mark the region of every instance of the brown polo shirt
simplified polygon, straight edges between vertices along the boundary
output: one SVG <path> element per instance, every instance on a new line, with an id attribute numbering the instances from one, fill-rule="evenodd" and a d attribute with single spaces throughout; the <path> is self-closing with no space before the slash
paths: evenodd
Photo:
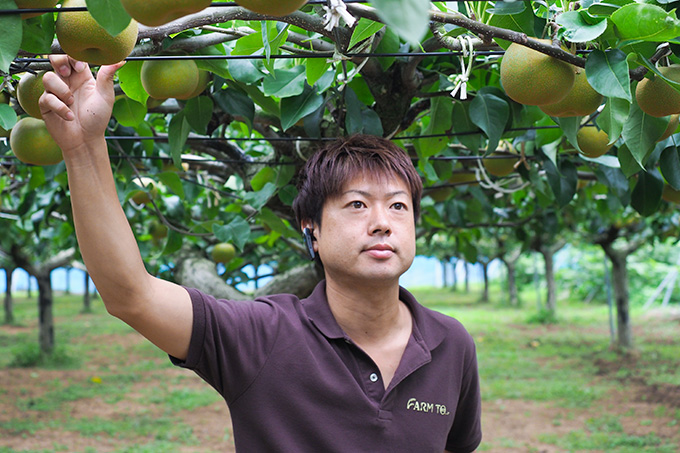
<path id="1" fill-rule="evenodd" d="M 287 294 L 264 297 L 253 301 L 218 300 L 195 289 L 188 289 L 193 304 L 194 324 L 188 357 L 184 362 L 171 358 L 176 365 L 194 370 L 223 396 L 230 409 L 236 449 L 243 452 L 345 452 L 349 453 L 368 452 L 472 452 L 481 442 L 481 402 L 475 348 L 472 338 L 457 320 L 421 306 L 412 295 L 402 288 L 399 298 L 407 304 L 413 315 L 412 334 L 389 388 L 385 389 L 377 365 L 342 330 L 331 313 L 326 297 L 325 282 L 321 282 L 310 297 L 302 300 Z"/>

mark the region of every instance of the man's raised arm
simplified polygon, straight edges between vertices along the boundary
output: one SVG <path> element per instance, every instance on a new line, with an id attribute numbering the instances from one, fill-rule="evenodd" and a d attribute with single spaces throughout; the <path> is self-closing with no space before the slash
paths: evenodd
<path id="1" fill-rule="evenodd" d="M 44 75 L 45 94 L 40 99 L 41 111 L 49 131 L 62 150 L 67 169 L 76 234 L 85 264 L 109 312 L 130 325 L 168 354 L 184 360 L 188 350 L 193 322 L 191 302 L 188 293 L 180 286 L 151 276 L 146 270 L 133 234 L 118 198 L 110 163 L 104 133 L 110 118 L 114 99 L 113 78 L 115 72 L 121 65 L 102 66 L 95 80 L 86 64 L 61 55 L 56 55 L 49 58 L 56 72 Z"/>

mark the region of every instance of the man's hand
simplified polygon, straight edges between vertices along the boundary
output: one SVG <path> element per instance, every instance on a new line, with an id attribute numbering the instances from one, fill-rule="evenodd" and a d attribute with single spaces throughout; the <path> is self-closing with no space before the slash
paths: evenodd
<path id="1" fill-rule="evenodd" d="M 101 67 L 95 80 L 86 63 L 77 61 L 65 55 L 52 55 L 50 60 L 55 72 L 47 72 L 43 78 L 45 93 L 40 97 L 39 105 L 48 130 L 62 150 L 66 157 L 80 147 L 93 141 L 102 139 L 111 115 L 114 100 L 113 77 L 116 70 L 122 66 L 124 62 Z"/>

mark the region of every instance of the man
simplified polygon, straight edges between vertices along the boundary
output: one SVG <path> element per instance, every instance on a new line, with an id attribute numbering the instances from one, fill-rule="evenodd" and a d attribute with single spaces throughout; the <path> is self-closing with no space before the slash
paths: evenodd
<path id="1" fill-rule="evenodd" d="M 459 322 L 420 306 L 410 294 L 399 287 L 399 277 L 410 267 L 415 255 L 415 227 L 423 185 L 406 154 L 389 141 L 363 135 L 339 141 L 312 156 L 301 173 L 299 195 L 294 204 L 296 216 L 324 270 L 325 278 L 309 298 L 301 300 L 291 295 L 275 295 L 248 302 L 218 300 L 201 292 L 158 279 L 146 273 L 137 245 L 117 197 L 104 137 L 113 101 L 113 76 L 119 65 L 101 67 L 96 81 L 86 65 L 64 56 L 51 57 L 56 72 L 44 75 L 45 92 L 39 104 L 49 130 L 63 151 L 67 169 L 77 236 L 85 263 L 110 313 L 126 322 L 171 356 L 173 363 L 193 370 L 220 392 L 230 408 L 236 449 L 245 452 L 471 452 L 481 441 L 479 387 L 474 342 Z"/>

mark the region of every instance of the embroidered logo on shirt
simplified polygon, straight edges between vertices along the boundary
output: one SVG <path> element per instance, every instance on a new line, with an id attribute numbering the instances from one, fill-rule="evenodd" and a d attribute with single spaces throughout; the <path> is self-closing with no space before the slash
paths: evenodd
<path id="1" fill-rule="evenodd" d="M 418 412 L 422 412 L 438 414 L 444 416 L 446 416 L 450 414 L 445 405 L 423 401 L 419 401 L 415 398 L 410 398 L 407 402 L 407 410 L 412 410 Z"/>

